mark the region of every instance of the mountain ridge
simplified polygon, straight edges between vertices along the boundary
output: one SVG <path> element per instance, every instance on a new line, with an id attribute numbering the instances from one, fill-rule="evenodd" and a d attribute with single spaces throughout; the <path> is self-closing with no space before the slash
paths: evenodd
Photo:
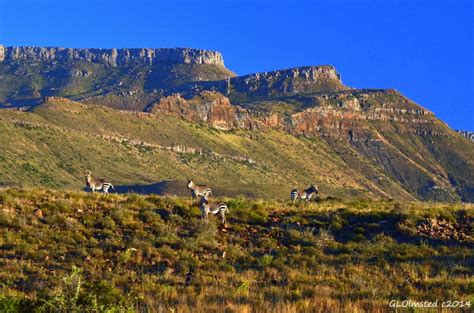
<path id="1" fill-rule="evenodd" d="M 285 172 L 293 184 L 301 179 L 305 184 L 319 182 L 329 192 L 342 195 L 357 194 L 410 199 L 446 201 L 474 201 L 474 180 L 469 174 L 473 169 L 474 148 L 469 140 L 451 129 L 431 112 L 393 89 L 355 89 L 342 84 L 340 73 L 331 65 L 305 66 L 239 76 L 222 66 L 214 64 L 170 63 L 156 63 L 146 64 L 128 63 L 124 66 L 111 66 L 107 58 L 105 64 L 73 59 L 69 61 L 51 60 L 48 55 L 45 61 L 34 62 L 20 58 L 15 61 L 0 62 L 0 104 L 30 102 L 28 112 L 14 118 L 19 121 L 11 125 L 10 112 L 1 114 L 5 134 L 38 147 L 42 160 L 53 160 L 62 142 L 90 142 L 98 152 L 104 143 L 109 153 L 121 153 L 125 158 L 114 161 L 129 171 L 131 163 L 142 172 L 135 182 L 129 180 L 131 173 L 119 172 L 112 177 L 125 184 L 147 184 L 165 180 L 185 180 L 181 173 L 208 181 L 201 170 L 196 171 L 191 165 L 205 164 L 216 175 L 228 175 L 228 169 L 235 171 L 229 180 L 217 180 L 234 195 L 240 192 L 255 196 L 270 197 L 273 192 L 281 193 L 293 187 L 278 176 Z M 82 163 L 99 162 L 100 168 L 116 171 L 103 160 L 97 160 L 92 155 L 80 153 L 82 160 L 68 161 L 72 156 L 60 156 L 61 164 L 75 165 L 70 172 L 63 170 L 57 172 L 66 186 L 76 186 L 79 179 L 77 169 Z M 35 169 L 39 173 L 34 186 L 46 179 L 48 186 L 57 186 L 59 178 L 50 177 L 39 164 Z M 20 166 L 8 157 L 4 161 L 22 177 L 28 177 L 29 165 Z M 171 166 L 170 170 L 158 169 L 148 150 L 164 158 L 164 163 Z M 157 172 L 151 174 L 133 158 L 134 153 Z M 349 175 L 356 178 L 346 185 L 339 180 Z M 52 150 L 45 151 L 39 142 L 49 141 Z M 51 140 L 49 132 L 58 127 L 62 130 Z M 104 107 L 131 112 L 115 114 Z M 103 137 L 98 138 L 86 136 L 89 130 Z M 134 146 L 132 150 L 123 150 L 122 144 Z M 9 183 L 17 183 L 17 179 L 7 175 Z M 35 158 L 34 154 L 24 151 L 24 157 Z M 15 155 L 6 145 L 5 155 Z M 292 160 L 290 169 L 284 160 Z M 68 151 L 75 151 L 78 147 L 70 146 Z M 44 119 L 39 123 L 32 123 L 38 118 Z M 256 192 L 249 186 L 259 186 Z M 302 150 L 309 156 L 301 157 Z M 243 186 L 236 190 L 237 182 Z"/>
<path id="2" fill-rule="evenodd" d="M 151 65 L 158 63 L 174 63 L 197 64 L 211 64 L 224 67 L 224 61 L 221 53 L 216 51 L 200 49 L 184 48 L 98 48 L 74 48 L 52 47 L 20 46 L 15 46 L 7 47 L 0 45 L 0 62 L 37 61 L 84 61 L 114 66 L 125 66 L 134 64 Z"/>

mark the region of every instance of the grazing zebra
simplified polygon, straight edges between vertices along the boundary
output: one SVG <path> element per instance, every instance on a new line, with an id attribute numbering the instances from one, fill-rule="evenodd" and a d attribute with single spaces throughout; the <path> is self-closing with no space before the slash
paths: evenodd
<path id="1" fill-rule="evenodd" d="M 201 215 L 202 220 L 208 221 L 208 214 L 210 213 L 214 215 L 220 212 L 222 224 L 224 225 L 226 224 L 226 220 L 225 213 L 226 213 L 230 212 L 226 204 L 221 202 L 222 203 L 209 203 L 208 199 L 205 197 L 201 197 L 201 201 L 200 205 Z"/>
<path id="2" fill-rule="evenodd" d="M 313 184 L 308 188 L 302 191 L 304 192 L 301 193 L 297 190 L 299 189 L 293 189 L 290 194 L 290 198 L 293 203 L 298 199 L 303 199 L 307 202 L 309 202 L 313 195 L 317 193 L 319 193 L 317 186 L 318 185 Z"/>
<path id="3" fill-rule="evenodd" d="M 93 194 L 96 190 L 98 191 L 102 189 L 103 193 L 107 194 L 110 187 L 115 190 L 115 189 L 111 182 L 107 180 L 103 179 L 96 179 L 91 176 L 91 171 L 89 171 L 89 172 L 86 176 L 86 183 L 87 187 L 92 191 Z"/>
<path id="4" fill-rule="evenodd" d="M 212 192 L 211 188 L 205 185 L 196 185 L 191 179 L 189 180 L 188 181 L 187 188 L 191 190 L 192 196 L 193 199 L 197 199 L 198 196 L 204 197 L 208 198 L 208 197 L 212 196 Z"/>

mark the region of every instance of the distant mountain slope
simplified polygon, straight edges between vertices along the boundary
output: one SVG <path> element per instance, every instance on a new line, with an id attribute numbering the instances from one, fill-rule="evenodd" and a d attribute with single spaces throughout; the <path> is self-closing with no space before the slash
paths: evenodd
<path id="1" fill-rule="evenodd" d="M 0 47 L 0 104 L 7 107 L 11 106 L 22 107 L 37 104 L 44 96 L 61 96 L 73 99 L 80 99 L 121 109 L 142 110 L 146 105 L 162 96 L 171 87 L 195 81 L 220 80 L 235 76 L 233 72 L 225 68 L 221 54 L 213 51 L 194 49 L 76 49 L 29 47 Z"/>
<path id="2" fill-rule="evenodd" d="M 83 174 L 88 169 L 99 171 L 124 185 L 150 185 L 164 180 L 181 181 L 193 177 L 221 188 L 223 194 L 235 195 L 240 193 L 254 196 L 286 198 L 289 189 L 318 182 L 325 193 L 337 195 L 363 195 L 439 201 L 474 201 L 474 144 L 434 116 L 431 112 L 392 89 L 356 89 L 345 86 L 333 66 L 310 66 L 239 76 L 226 69 L 219 53 L 205 50 L 183 49 L 73 49 L 23 47 L 0 49 L 0 102 L 6 107 L 26 105 L 30 112 L 2 111 L 0 115 L 4 137 L 0 147 L 4 153 L 0 164 L 3 184 L 23 184 L 72 187 L 77 188 L 83 184 Z M 125 109 L 129 112 L 104 108 Z"/>
<path id="3" fill-rule="evenodd" d="M 204 90 L 210 90 L 217 91 L 229 97 L 233 102 L 244 103 L 259 100 L 267 100 L 303 94 L 322 93 L 334 92 L 351 89 L 341 82 L 340 76 L 337 72 L 334 67 L 328 65 L 324 66 L 309 66 L 286 69 L 234 77 L 219 81 L 193 82 L 183 85 L 174 90 L 185 95 L 192 95 L 200 92 Z"/>
<path id="4" fill-rule="evenodd" d="M 91 107 L 67 100 L 53 98 L 29 112 L 11 111 L 0 111 L 1 147 L 0 177 L 3 185 L 39 185 L 82 189 L 84 185 L 84 175 L 89 168 L 96 175 L 110 178 L 116 185 L 149 184 L 167 179 L 184 181 L 191 176 L 199 182 L 209 184 L 220 190 L 222 195 L 242 194 L 268 198 L 287 198 L 290 188 L 303 187 L 313 182 L 318 183 L 325 195 L 341 196 L 356 195 L 395 197 L 403 199 L 415 198 L 397 182 L 389 178 L 378 181 L 371 178 L 385 176 L 381 170 L 364 160 L 359 161 L 367 167 L 364 173 L 356 171 L 339 156 L 329 142 L 321 138 L 298 138 L 284 132 L 275 130 L 256 132 L 245 130 L 221 131 L 196 123 L 191 123 L 173 117 L 135 112 L 118 111 L 99 106 Z M 339 148 L 349 154 L 352 148 L 344 146 Z"/>
<path id="5" fill-rule="evenodd" d="M 0 164 L 1 180 L 4 185 L 41 185 L 53 187 L 84 188 L 84 175 L 90 168 L 96 175 L 108 177 L 117 185 L 151 184 L 164 180 L 184 181 L 189 177 L 216 187 L 222 195 L 244 195 L 271 198 L 287 198 L 290 188 L 306 186 L 313 182 L 319 184 L 323 195 L 343 196 L 356 195 L 362 196 L 391 197 L 402 199 L 434 199 L 455 200 L 458 193 L 467 201 L 471 199 L 469 189 L 472 183 L 465 169 L 473 165 L 461 163 L 452 169 L 447 177 L 443 165 L 453 157 L 466 161 L 473 150 L 457 151 L 441 156 L 436 147 L 430 155 L 429 141 L 457 143 L 466 140 L 456 133 L 454 138 L 432 136 L 426 140 L 411 136 L 401 141 L 395 131 L 387 132 L 383 138 L 391 138 L 391 143 L 372 141 L 353 141 L 327 137 L 293 135 L 277 128 L 269 128 L 258 131 L 245 129 L 217 130 L 198 122 L 193 123 L 168 115 L 136 112 L 118 111 L 98 106 L 92 107 L 60 98 L 48 98 L 46 102 L 34 108 L 31 112 L 11 111 L 0 111 L 0 126 L 3 135 L 0 144 L 2 158 Z M 450 185 L 450 174 L 457 185 Z"/>
<path id="6" fill-rule="evenodd" d="M 242 107 L 230 104 L 230 100 L 217 93 L 204 92 L 187 100 L 176 95 L 162 99 L 157 103 L 149 107 L 150 111 L 173 115 L 195 122 L 205 122 L 210 126 L 225 129 L 240 128 L 254 130 L 278 129 L 294 135 L 315 138 L 323 137 L 334 148 L 341 146 L 354 152 L 348 154 L 334 151 L 348 163 L 364 171 L 365 166 L 359 164 L 359 159 L 372 163 L 383 169 L 384 173 L 399 182 L 420 199 L 455 200 L 459 194 L 464 201 L 472 201 L 474 181 L 472 176 L 474 153 L 474 145 L 452 130 L 439 120 L 430 112 L 393 90 L 358 90 L 352 89 L 338 92 L 310 94 L 282 97 L 275 101 L 271 100 L 246 103 Z M 350 157 L 355 151 L 359 158 Z"/>

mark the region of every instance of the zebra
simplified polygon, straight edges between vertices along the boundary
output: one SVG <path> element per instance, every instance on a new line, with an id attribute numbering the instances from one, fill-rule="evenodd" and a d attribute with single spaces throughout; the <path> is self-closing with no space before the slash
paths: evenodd
<path id="1" fill-rule="evenodd" d="M 215 215 L 220 212 L 221 217 L 221 221 L 224 226 L 226 223 L 226 219 L 225 214 L 229 212 L 229 210 L 226 204 L 222 202 L 220 203 L 209 203 L 208 199 L 202 195 L 200 204 L 201 216 L 202 220 L 207 221 L 208 221 L 208 214 L 210 213 L 214 215 Z"/>
<path id="2" fill-rule="evenodd" d="M 319 193 L 319 191 L 317 185 L 313 184 L 310 187 L 302 191 L 302 193 L 299 192 L 298 189 L 293 189 L 290 194 L 290 199 L 293 203 L 298 199 L 303 199 L 307 202 L 309 202 L 314 194 Z"/>
<path id="3" fill-rule="evenodd" d="M 205 185 L 196 185 L 190 178 L 188 181 L 187 188 L 191 190 L 192 196 L 193 199 L 197 199 L 198 196 L 204 197 L 208 198 L 208 197 L 212 196 L 212 192 L 211 188 Z"/>
<path id="4" fill-rule="evenodd" d="M 86 183 L 87 187 L 92 191 L 93 194 L 97 189 L 97 191 L 102 189 L 102 190 L 104 194 L 108 194 L 108 191 L 111 186 L 115 191 L 115 189 L 111 182 L 107 180 L 103 179 L 96 179 L 91 176 L 91 171 L 89 171 L 89 172 L 86 176 Z"/>

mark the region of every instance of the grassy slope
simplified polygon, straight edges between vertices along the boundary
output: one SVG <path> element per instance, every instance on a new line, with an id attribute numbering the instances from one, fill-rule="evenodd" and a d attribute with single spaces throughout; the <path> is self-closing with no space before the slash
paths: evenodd
<path id="1" fill-rule="evenodd" d="M 473 205 L 451 205 L 430 203 L 346 201 L 324 201 L 306 206 L 294 206 L 278 202 L 249 201 L 241 198 L 225 199 L 230 208 L 227 228 L 222 228 L 214 217 L 207 226 L 200 221 L 198 208 L 187 199 L 129 195 L 110 195 L 106 197 L 76 192 L 63 192 L 33 189 L 8 189 L 0 192 L 0 311 L 29 311 L 33 308 L 48 311 L 60 309 L 70 311 L 139 309 L 152 311 L 213 312 L 269 311 L 278 308 L 279 313 L 309 310 L 344 311 L 348 312 L 386 310 L 390 299 L 474 301 L 472 242 L 438 241 L 416 235 L 415 226 L 418 221 L 433 217 L 454 221 L 461 218 L 472 221 L 474 216 Z M 32 214 L 35 208 L 40 208 L 45 216 L 39 219 Z"/>
<path id="2" fill-rule="evenodd" d="M 158 89 L 165 89 L 185 83 L 196 81 L 220 80 L 235 76 L 233 72 L 223 67 L 203 64 L 158 64 L 154 66 L 143 66 L 113 67 L 80 61 L 74 61 L 60 64 L 44 62 L 13 64 L 0 63 L 0 75 L 1 79 L 0 92 L 0 105 L 16 103 L 22 100 L 38 101 L 45 96 L 60 96 L 78 99 L 86 98 L 100 100 L 100 104 L 135 110 L 142 110 L 151 101 L 156 101 L 156 95 L 152 93 L 144 96 L 143 91 L 152 91 Z M 139 91 L 143 98 L 137 96 L 136 103 L 130 103 L 131 99 L 126 94 L 129 90 Z M 108 95 L 104 98 L 99 96 Z"/>
<path id="3" fill-rule="evenodd" d="M 71 102 L 53 101 L 37 108 L 32 112 L 0 111 L 0 126 L 2 133 L 0 170 L 3 184 L 79 188 L 83 187 L 83 175 L 89 169 L 98 175 L 107 177 L 117 185 L 137 183 L 152 183 L 166 179 L 185 181 L 189 177 L 193 177 L 200 182 L 207 183 L 226 194 L 232 195 L 241 194 L 282 199 L 287 197 L 290 188 L 306 186 L 314 181 L 320 185 L 323 194 L 340 195 L 385 195 L 388 190 L 392 196 L 408 199 L 413 199 L 400 185 L 389 179 L 374 183 L 372 177 L 381 171 L 365 160 L 361 160 L 366 170 L 361 173 L 338 156 L 331 144 L 322 139 L 297 138 L 281 132 L 219 131 L 165 116 L 141 115 L 99 107 L 88 107 Z M 168 150 L 121 143 L 104 139 L 96 135 L 123 137 L 163 146 L 177 145 L 204 149 L 204 155 L 194 154 L 180 154 Z M 246 156 L 256 160 L 255 164 L 234 160 L 232 156 Z M 218 158 L 206 153 L 209 149 L 226 157 Z M 16 124 L 11 120 L 29 121 L 32 125 Z M 343 145 L 340 150 L 352 153 L 349 147 Z"/>
<path id="4" fill-rule="evenodd" d="M 395 90 L 352 90 L 328 94 L 329 99 L 322 99 L 320 94 L 302 94 L 280 98 L 276 101 L 254 101 L 243 105 L 256 110 L 278 113 L 283 116 L 312 107 L 331 108 L 339 112 L 350 112 L 340 107 L 346 101 L 357 99 L 369 119 L 360 123 L 355 127 L 349 124 L 351 119 L 343 120 L 348 128 L 341 127 L 340 131 L 343 136 L 354 127 L 355 132 L 363 133 L 366 137 L 374 140 L 360 140 L 360 135 L 355 136 L 356 140 L 350 142 L 350 148 L 345 141 L 341 146 L 336 140 L 329 143 L 347 163 L 363 172 L 365 177 L 372 177 L 371 181 L 383 180 L 387 178 L 400 182 L 411 194 L 416 194 L 419 199 L 442 201 L 455 201 L 460 199 L 467 202 L 474 201 L 474 177 L 469 173 L 473 171 L 474 145 L 451 129 L 444 123 L 431 114 L 419 115 L 408 112 L 404 114 L 399 110 L 427 111 Z M 383 113 L 388 120 L 371 119 Z M 338 130 L 330 127 L 326 130 L 338 136 Z M 376 184 L 381 185 L 384 181 L 380 181 Z M 334 121 L 334 126 L 340 121 Z M 384 186 L 384 190 L 391 189 Z"/>

